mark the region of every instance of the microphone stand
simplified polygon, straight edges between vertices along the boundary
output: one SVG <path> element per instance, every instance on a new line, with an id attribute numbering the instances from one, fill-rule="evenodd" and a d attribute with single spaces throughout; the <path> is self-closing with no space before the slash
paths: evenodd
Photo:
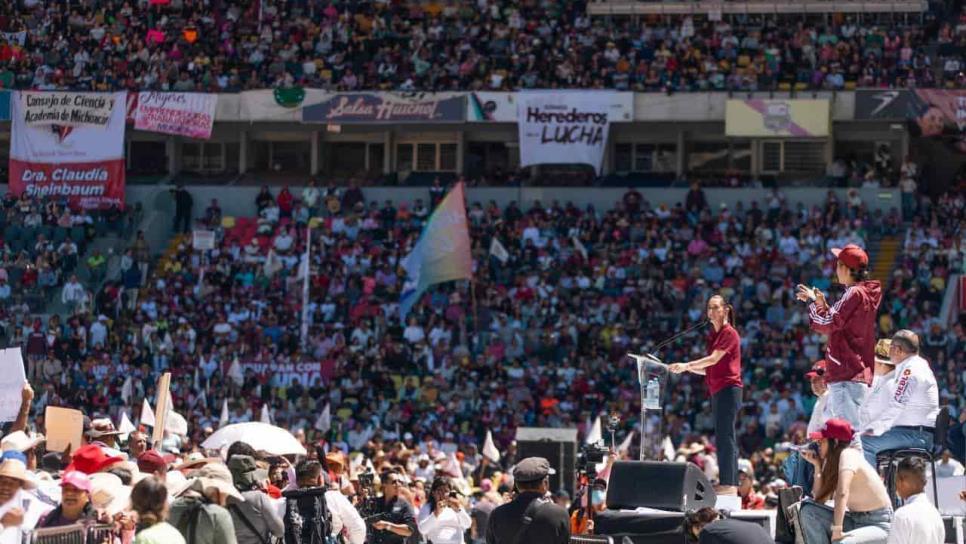
<path id="1" fill-rule="evenodd" d="M 641 407 L 640 412 L 641 430 L 639 460 L 644 462 L 646 449 L 646 402 L 647 374 L 646 369 L 648 364 L 656 366 L 664 371 L 666 377 L 668 369 L 668 365 L 662 362 L 654 353 L 670 344 L 679 338 L 709 324 L 709 320 L 705 319 L 688 328 L 665 339 L 652 348 L 651 352 L 642 354 L 626 353 L 637 363 L 641 392 Z"/>

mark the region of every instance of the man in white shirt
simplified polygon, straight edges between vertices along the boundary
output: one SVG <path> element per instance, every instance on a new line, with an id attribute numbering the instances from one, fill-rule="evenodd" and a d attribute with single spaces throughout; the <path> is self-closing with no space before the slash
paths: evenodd
<path id="1" fill-rule="evenodd" d="M 936 474 L 940 477 L 944 477 L 963 476 L 966 472 L 963 465 L 959 461 L 952 457 L 951 451 L 949 449 L 945 449 L 942 453 L 941 460 L 936 463 Z"/>
<path id="2" fill-rule="evenodd" d="M 74 310 L 84 297 L 84 287 L 80 283 L 76 275 L 77 274 L 71 276 L 69 281 L 64 286 L 62 292 L 62 303 L 67 306 L 72 315 Z"/>
<path id="3" fill-rule="evenodd" d="M 887 386 L 893 388 L 891 394 L 876 405 L 868 406 L 871 414 L 875 414 L 873 421 L 864 426 L 861 442 L 866 459 L 872 466 L 876 466 L 876 454 L 880 451 L 891 449 L 913 447 L 930 450 L 933 446 L 934 425 L 939 412 L 937 382 L 928 362 L 919 355 L 919 337 L 910 330 L 900 330 L 893 336 L 890 351 L 890 359 L 896 366 L 896 370 Z"/>
<path id="4" fill-rule="evenodd" d="M 895 511 L 888 539 L 886 544 L 942 544 L 945 540 L 945 530 L 942 518 L 924 491 L 926 483 L 926 471 L 924 459 L 911 457 L 901 460 L 897 469 L 896 493 L 903 501 L 904 505 Z"/>

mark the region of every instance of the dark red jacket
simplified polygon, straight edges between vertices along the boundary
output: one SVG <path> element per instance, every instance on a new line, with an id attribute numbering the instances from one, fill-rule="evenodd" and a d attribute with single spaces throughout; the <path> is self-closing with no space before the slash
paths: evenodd
<path id="1" fill-rule="evenodd" d="M 832 383 L 853 381 L 871 384 L 873 373 L 876 338 L 876 318 L 882 295 L 880 282 L 872 280 L 857 283 L 847 288 L 842 297 L 828 309 L 819 310 L 814 303 L 809 305 L 809 321 L 812 329 L 828 336 L 826 351 L 827 368 L 825 376 L 826 383 Z"/>

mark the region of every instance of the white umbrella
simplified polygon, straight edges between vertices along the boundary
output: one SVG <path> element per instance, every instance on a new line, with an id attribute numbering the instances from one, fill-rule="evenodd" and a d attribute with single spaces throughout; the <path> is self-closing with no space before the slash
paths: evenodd
<path id="1" fill-rule="evenodd" d="M 202 443 L 202 448 L 219 450 L 226 448 L 236 441 L 241 441 L 247 443 L 257 451 L 263 451 L 273 455 L 286 455 L 291 454 L 306 455 L 306 450 L 290 432 L 277 426 L 259 422 L 247 422 L 228 425 L 219 429 Z"/>

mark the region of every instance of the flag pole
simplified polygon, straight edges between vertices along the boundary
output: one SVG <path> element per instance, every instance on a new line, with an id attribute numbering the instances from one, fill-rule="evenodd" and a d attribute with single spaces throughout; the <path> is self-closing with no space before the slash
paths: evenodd
<path id="1" fill-rule="evenodd" d="M 480 331 L 480 326 L 478 316 L 478 311 L 476 291 L 476 282 L 475 278 L 471 278 L 470 282 L 472 305 L 473 316 L 474 320 L 474 332 L 478 335 Z"/>
<path id="2" fill-rule="evenodd" d="M 302 306 L 300 330 L 301 335 L 300 339 L 303 353 L 308 349 L 308 333 L 309 303 L 309 284 L 311 267 L 310 263 L 311 249 L 311 222 L 307 227 L 306 246 L 303 257 L 304 261 L 300 264 L 300 268 L 304 265 L 305 269 L 303 275 L 302 298 Z"/>

